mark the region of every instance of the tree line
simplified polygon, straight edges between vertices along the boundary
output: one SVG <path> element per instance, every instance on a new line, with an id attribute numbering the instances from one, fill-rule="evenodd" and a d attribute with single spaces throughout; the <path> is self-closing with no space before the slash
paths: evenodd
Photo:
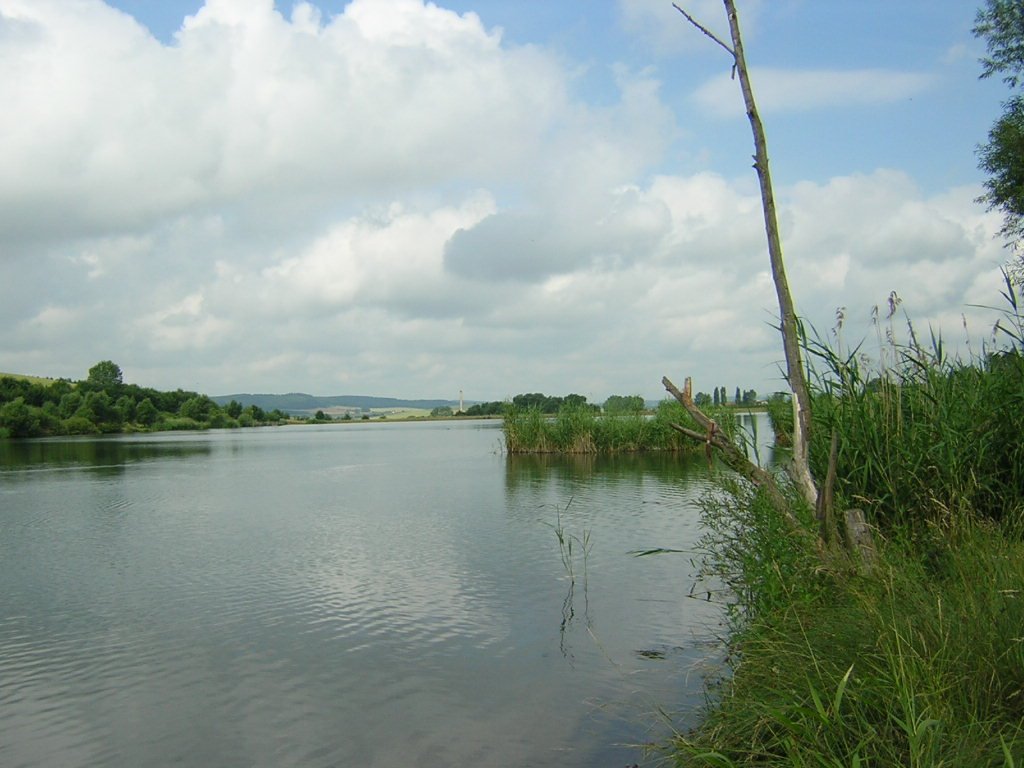
<path id="1" fill-rule="evenodd" d="M 515 395 L 511 400 L 493 401 L 475 404 L 458 414 L 448 406 L 436 408 L 431 412 L 431 416 L 465 416 L 470 417 L 503 416 L 511 406 L 517 409 L 535 409 L 543 414 L 556 415 L 565 407 L 586 409 L 596 413 L 619 414 L 640 413 L 648 410 L 644 398 L 640 395 L 611 395 L 601 404 L 589 403 L 586 396 L 573 393 L 563 396 L 551 396 L 536 392 Z M 714 389 L 714 396 L 699 392 L 695 399 L 698 405 L 739 405 L 750 406 L 759 402 L 757 391 L 750 389 L 741 391 L 737 386 L 733 400 L 728 399 L 725 386 Z"/>
<path id="2" fill-rule="evenodd" d="M 731 400 L 730 400 L 725 386 L 714 388 L 712 396 L 700 391 L 694 397 L 695 404 L 700 407 L 736 405 L 751 406 L 759 402 L 757 390 L 751 389 L 742 391 L 738 386 Z"/>
<path id="3" fill-rule="evenodd" d="M 124 383 L 120 366 L 106 359 L 89 369 L 86 379 L 79 381 L 60 379 L 50 382 L 40 382 L 12 376 L 0 377 L 0 437 L 26 437 L 151 431 L 245 427 L 279 423 L 287 419 L 287 415 L 278 410 L 267 412 L 255 405 L 244 407 L 235 400 L 221 407 L 207 395 L 185 390 L 165 391 Z"/>

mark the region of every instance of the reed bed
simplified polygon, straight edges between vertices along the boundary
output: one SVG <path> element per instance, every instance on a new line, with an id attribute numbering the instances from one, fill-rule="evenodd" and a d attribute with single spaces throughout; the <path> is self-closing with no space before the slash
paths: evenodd
<path id="1" fill-rule="evenodd" d="M 665 761 L 680 766 L 950 766 L 1024 766 L 1024 337 L 1013 285 L 1008 282 L 998 344 L 965 361 L 949 357 L 938 336 L 921 345 L 908 321 L 908 343 L 896 344 L 890 327 L 879 360 L 869 364 L 857 349 L 846 352 L 818 341 L 808 343 L 814 392 L 811 453 L 815 474 L 822 477 L 833 430 L 838 435 L 837 504 L 862 507 L 875 528 L 879 554 L 874 569 L 862 573 L 841 556 L 817 551 L 786 528 L 764 496 L 735 478 L 723 477 L 719 491 L 704 500 L 703 574 L 709 594 L 725 601 L 729 620 L 729 663 L 709 686 L 706 717 L 699 729 L 678 736 L 665 750 Z M 785 432 L 789 408 L 780 406 L 771 413 L 776 429 Z M 812 510 L 804 510 L 807 530 L 815 530 Z"/>
<path id="2" fill-rule="evenodd" d="M 602 414 L 587 406 L 566 405 L 553 417 L 543 414 L 539 409 L 510 407 L 504 415 L 505 449 L 510 454 L 549 453 L 574 454 L 604 454 L 655 451 L 669 451 L 683 453 L 693 453 L 703 449 L 673 429 L 669 424 L 674 423 L 697 428 L 691 418 L 677 402 L 667 400 L 659 404 L 653 415 L 641 413 L 616 413 Z M 733 421 L 731 414 L 716 414 L 723 420 Z"/>
<path id="3" fill-rule="evenodd" d="M 874 365 L 867 362 L 857 349 L 844 354 L 819 339 L 805 344 L 812 363 L 813 419 L 810 452 L 812 469 L 819 478 L 825 475 L 832 431 L 838 434 L 837 492 L 839 503 L 863 508 L 873 524 L 884 528 L 922 522 L 954 522 L 977 516 L 998 522 L 1018 520 L 1024 512 L 1024 359 L 1021 345 L 1022 325 L 1013 284 L 1008 281 L 1004 296 L 1008 304 L 998 327 L 1006 345 L 998 346 L 999 338 L 979 355 L 966 359 L 949 356 L 940 336 L 931 335 L 927 344 L 919 342 L 911 321 L 907 320 L 907 343 L 897 343 L 891 329 L 886 332 L 887 341 Z M 784 434 L 791 430 L 792 414 L 787 405 L 769 410 L 775 430 Z"/>
<path id="4" fill-rule="evenodd" d="M 698 730 L 677 736 L 666 750 L 667 761 L 679 766 L 915 766 L 1012 767 L 1024 764 L 1024 596 L 1024 544 L 991 522 L 973 522 L 952 533 L 934 530 L 926 558 L 917 536 L 883 540 L 878 570 L 866 577 L 841 567 L 827 568 L 782 530 L 772 510 L 749 489 L 731 497 L 732 511 L 719 507 L 707 518 L 717 559 L 706 561 L 706 576 L 732 585 L 730 667 L 710 688 L 706 718 Z"/>

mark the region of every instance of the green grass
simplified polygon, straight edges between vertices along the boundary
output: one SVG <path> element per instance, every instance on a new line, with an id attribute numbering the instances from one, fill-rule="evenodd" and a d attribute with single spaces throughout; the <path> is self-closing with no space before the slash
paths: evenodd
<path id="1" fill-rule="evenodd" d="M 898 365 L 883 372 L 865 373 L 855 359 L 841 360 L 833 356 L 824 357 L 829 368 L 813 400 L 812 470 L 823 477 L 828 454 L 828 441 L 820 438 L 837 431 L 840 437 L 837 471 L 839 496 L 846 504 L 864 507 L 876 524 L 887 526 L 908 522 L 907 517 L 936 521 L 979 515 L 996 521 L 1019 516 L 1024 473 L 1024 357 L 1012 350 L 968 362 L 946 359 L 938 341 L 929 349 L 917 345 L 901 348 Z"/>
<path id="2" fill-rule="evenodd" d="M 935 562 L 924 561 L 913 542 L 891 542 L 883 547 L 880 566 L 871 577 L 859 577 L 839 565 L 832 571 L 797 553 L 784 560 L 771 560 L 783 546 L 776 543 L 758 552 L 744 548 L 746 562 L 720 559 L 719 566 L 740 567 L 732 578 L 760 585 L 737 604 L 731 675 L 714 690 L 706 720 L 696 732 L 680 735 L 671 746 L 671 758 L 679 766 L 1014 766 L 1024 761 L 1024 548 L 991 524 L 973 526 L 943 540 Z"/>
<path id="3" fill-rule="evenodd" d="M 666 761 L 679 766 L 960 766 L 1024 766 L 1024 355 L 1024 333 L 1013 287 L 1008 280 L 1001 349 L 992 346 L 969 361 L 949 357 L 937 336 L 921 345 L 908 322 L 909 342 L 897 345 L 890 325 L 879 361 L 867 363 L 857 349 L 843 353 L 821 342 L 811 342 L 813 399 L 811 455 L 815 476 L 822 477 L 833 430 L 838 435 L 837 506 L 861 506 L 874 528 L 879 552 L 875 568 L 864 573 L 840 553 L 813 546 L 814 537 L 794 537 L 763 496 L 737 479 L 725 477 L 718 491 L 704 500 L 704 578 L 720 588 L 729 619 L 728 664 L 708 688 L 708 707 L 701 727 L 677 737 L 665 750 Z M 776 429 L 785 429 L 789 408 L 780 406 L 771 413 Z M 810 510 L 803 509 L 805 526 L 814 531 Z"/>
<path id="4" fill-rule="evenodd" d="M 45 386 L 51 385 L 57 381 L 57 379 L 20 374 L 0 372 L 0 379 L 5 378 L 12 378 L 18 380 L 26 381 L 35 384 Z"/>
<path id="5" fill-rule="evenodd" d="M 653 416 L 637 413 L 622 413 L 600 414 L 588 406 L 563 406 L 555 417 L 546 416 L 537 408 L 509 408 L 504 417 L 505 448 L 509 454 L 540 453 L 581 454 L 603 454 L 654 451 L 697 452 L 704 449 L 670 427 L 671 422 L 697 429 L 689 416 L 677 402 L 665 400 L 656 410 Z M 716 412 L 712 415 L 719 416 L 722 423 L 732 424 L 735 418 L 730 414 Z"/>

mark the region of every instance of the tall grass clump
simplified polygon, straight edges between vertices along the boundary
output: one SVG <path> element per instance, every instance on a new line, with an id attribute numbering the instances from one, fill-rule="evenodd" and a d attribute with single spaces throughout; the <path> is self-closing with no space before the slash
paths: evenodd
<path id="1" fill-rule="evenodd" d="M 815 546 L 810 510 L 804 510 L 808 537 L 794 536 L 762 494 L 729 478 L 705 502 L 704 576 L 723 586 L 729 632 L 727 665 L 709 691 L 706 716 L 700 727 L 673 740 L 666 758 L 678 766 L 1024 766 L 1024 374 L 1022 325 L 1012 284 L 1007 281 L 1008 309 L 1000 320 L 1001 343 L 965 361 L 949 355 L 938 335 L 921 344 L 908 321 L 908 343 L 896 344 L 891 322 L 878 361 L 816 341 L 805 346 L 816 364 L 811 459 L 817 476 L 824 476 L 832 433 L 838 436 L 836 505 L 862 507 L 875 528 L 878 552 L 872 569 L 858 568 L 842 553 Z M 899 303 L 892 300 L 889 321 Z"/>
<path id="2" fill-rule="evenodd" d="M 729 675 L 710 691 L 706 719 L 696 731 L 676 737 L 668 754 L 679 766 L 1016 766 L 1024 759 L 1024 599 L 1024 543 L 1005 536 L 993 523 L 968 525 L 944 543 L 940 576 L 922 563 L 912 542 L 889 542 L 883 546 L 877 571 L 869 577 L 821 567 L 821 562 L 764 530 L 739 543 L 728 533 L 717 562 L 727 576 L 745 588 L 733 593 Z M 761 527 L 771 512 L 748 511 L 740 516 Z"/>
<path id="3" fill-rule="evenodd" d="M 533 453 L 602 454 L 654 451 L 695 452 L 703 449 L 671 427 L 673 423 L 696 429 L 697 425 L 681 405 L 671 400 L 664 400 L 651 415 L 640 412 L 618 412 L 602 414 L 587 405 L 565 404 L 554 417 L 546 416 L 536 407 L 520 408 L 510 405 L 504 416 L 505 447 L 509 454 Z M 727 431 L 734 429 L 734 415 L 727 409 L 719 409 L 713 414 Z"/>
<path id="4" fill-rule="evenodd" d="M 877 362 L 867 361 L 858 348 L 846 353 L 818 339 L 805 344 L 812 362 L 813 422 L 810 449 L 811 467 L 818 478 L 825 475 L 832 432 L 838 433 L 837 496 L 841 505 L 862 507 L 872 523 L 883 528 L 918 522 L 956 523 L 972 516 L 1011 523 L 1024 514 L 1024 362 L 1019 340 L 1021 321 L 1012 284 L 1008 280 L 1005 295 L 1010 307 L 999 326 L 1010 343 L 965 360 L 949 354 L 940 336 L 930 335 L 928 343 L 921 343 L 908 319 L 908 342 L 897 343 L 891 322 L 899 301 L 890 299 L 890 324 Z M 783 405 L 770 412 L 776 430 L 784 432 L 791 419 Z"/>
<path id="5" fill-rule="evenodd" d="M 549 446 L 548 438 L 547 419 L 538 407 L 519 408 L 514 406 L 509 406 L 506 410 L 504 415 L 503 426 L 506 450 L 509 454 L 528 453 L 546 453 L 554 449 Z"/>

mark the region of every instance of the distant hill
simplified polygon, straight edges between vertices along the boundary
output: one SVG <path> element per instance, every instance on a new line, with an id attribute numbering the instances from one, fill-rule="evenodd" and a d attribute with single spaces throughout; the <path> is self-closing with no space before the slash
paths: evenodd
<path id="1" fill-rule="evenodd" d="M 31 383 L 46 386 L 50 385 L 56 382 L 58 380 L 52 378 L 12 373 L 0 372 L 0 378 L 10 378 L 27 381 Z"/>
<path id="2" fill-rule="evenodd" d="M 301 414 L 334 407 L 341 407 L 366 410 L 373 409 L 412 408 L 429 410 L 442 406 L 457 407 L 458 401 L 437 399 L 429 400 L 406 400 L 394 398 L 354 395 L 328 396 L 316 396 L 303 393 L 273 394 L 261 394 L 239 393 L 241 394 L 217 395 L 210 398 L 220 405 L 225 405 L 233 399 L 243 406 L 254 405 L 266 411 L 277 409 L 283 412 Z"/>

